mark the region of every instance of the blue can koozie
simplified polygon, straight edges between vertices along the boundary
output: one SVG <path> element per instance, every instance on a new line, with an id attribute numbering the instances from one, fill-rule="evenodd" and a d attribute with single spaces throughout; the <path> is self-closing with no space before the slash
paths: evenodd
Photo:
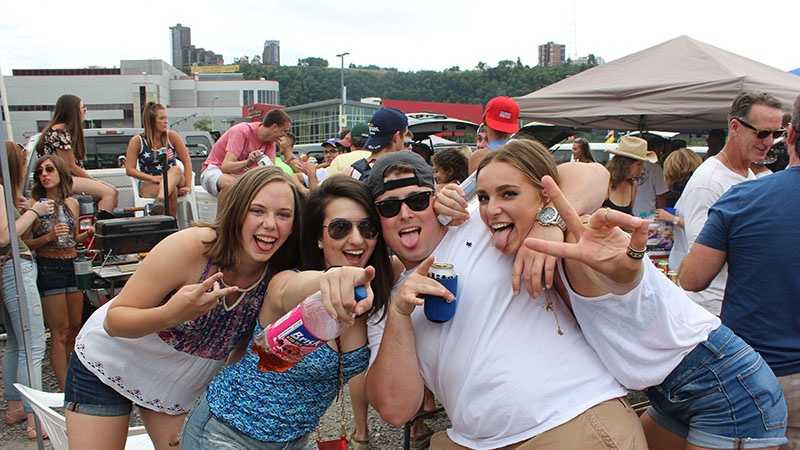
<path id="1" fill-rule="evenodd" d="M 458 277 L 454 270 L 453 264 L 445 263 L 433 263 L 429 271 L 428 276 L 438 282 L 452 293 L 455 298 L 452 302 L 448 302 L 443 298 L 438 296 L 428 295 L 424 295 L 424 312 L 427 319 L 433 322 L 439 323 L 443 323 L 451 320 L 455 313 L 457 308 L 458 299 L 457 295 L 458 289 L 457 290 Z"/>

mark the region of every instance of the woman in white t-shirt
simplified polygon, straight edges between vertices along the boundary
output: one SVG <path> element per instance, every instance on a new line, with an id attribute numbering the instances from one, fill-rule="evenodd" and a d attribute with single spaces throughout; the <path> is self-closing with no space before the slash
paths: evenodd
<path id="1" fill-rule="evenodd" d="M 479 166 L 477 179 L 481 216 L 492 234 L 494 245 L 504 253 L 513 254 L 524 244 L 533 250 L 564 258 L 556 282 L 561 297 L 568 300 L 587 340 L 613 375 L 627 388 L 645 390 L 652 405 L 642 418 L 650 449 L 696 449 L 775 448 L 787 442 L 785 435 L 787 410 L 784 397 L 776 378 L 761 356 L 712 315 L 686 297 L 683 291 L 660 273 L 644 255 L 648 225 L 646 221 L 609 209 L 598 210 L 584 225 L 558 190 L 555 162 L 546 148 L 532 141 L 514 140 L 485 158 Z M 569 244 L 525 239 L 530 229 L 537 225 L 569 225 Z M 552 207 L 544 207 L 551 200 L 564 221 Z M 634 231 L 629 235 L 620 230 L 620 226 Z"/>

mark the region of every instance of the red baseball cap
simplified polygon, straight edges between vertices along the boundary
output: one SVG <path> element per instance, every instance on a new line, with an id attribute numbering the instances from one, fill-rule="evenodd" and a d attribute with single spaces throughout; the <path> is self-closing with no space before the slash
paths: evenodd
<path id="1" fill-rule="evenodd" d="M 512 98 L 504 96 L 500 96 L 491 99 L 486 105 L 483 117 L 483 122 L 489 127 L 493 129 L 504 133 L 511 134 L 516 133 L 519 129 L 519 122 L 520 108 Z"/>

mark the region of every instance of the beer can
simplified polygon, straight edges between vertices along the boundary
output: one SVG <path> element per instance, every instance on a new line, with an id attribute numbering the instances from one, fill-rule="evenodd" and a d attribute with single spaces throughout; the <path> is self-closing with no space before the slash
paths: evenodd
<path id="1" fill-rule="evenodd" d="M 447 302 L 443 297 L 430 295 L 424 295 L 424 312 L 429 321 L 440 323 L 448 322 L 455 314 L 457 307 L 458 276 L 455 271 L 453 263 L 433 263 L 428 272 L 428 277 L 435 280 L 452 293 L 455 298 L 452 302 Z"/>

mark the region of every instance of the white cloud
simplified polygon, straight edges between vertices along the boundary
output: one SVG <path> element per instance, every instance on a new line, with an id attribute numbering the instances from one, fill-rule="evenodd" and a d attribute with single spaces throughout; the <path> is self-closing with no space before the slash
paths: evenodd
<path id="1" fill-rule="evenodd" d="M 205 0 L 151 1 L 86 0 L 71 4 L 51 1 L 19 2 L 2 7 L 0 18 L 0 61 L 6 74 L 13 68 L 36 68 L 117 66 L 120 59 L 160 58 L 170 61 L 169 27 L 179 22 L 192 28 L 192 44 L 223 54 L 227 63 L 237 56 L 261 54 L 264 39 L 280 39 L 282 64 L 293 65 L 300 57 L 315 56 L 326 58 L 333 65 L 338 65 L 335 53 L 350 51 L 345 63 L 372 64 L 404 70 L 441 69 L 456 65 L 472 69 L 480 60 L 493 65 L 499 60 L 520 58 L 529 66 L 537 63 L 538 45 L 551 40 L 566 44 L 568 55 L 581 54 L 594 53 L 610 61 L 683 34 L 787 71 L 800 66 L 800 53 L 792 47 L 796 39 L 789 26 L 773 23 L 775 18 L 798 16 L 800 4 L 770 0 L 759 2 L 755 13 L 772 12 L 769 17 L 753 18 L 753 11 L 743 5 L 681 0 L 666 2 L 568 0 L 557 2 L 513 2 L 409 0 L 403 3 L 353 0 L 297 0 L 290 2 L 241 0 L 231 3 Z"/>

